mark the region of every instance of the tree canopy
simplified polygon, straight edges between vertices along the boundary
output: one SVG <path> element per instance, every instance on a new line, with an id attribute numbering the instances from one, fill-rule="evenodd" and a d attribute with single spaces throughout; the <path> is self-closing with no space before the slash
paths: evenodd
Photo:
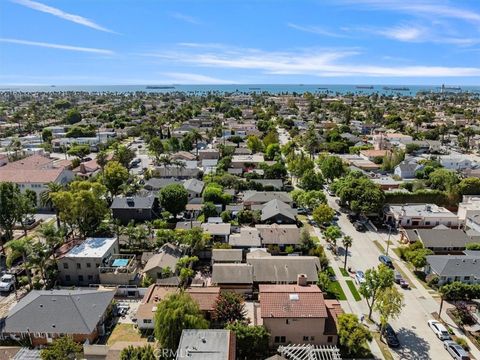
<path id="1" fill-rule="evenodd" d="M 175 217 L 181 212 L 185 210 L 186 205 L 188 202 L 188 193 L 184 186 L 180 184 L 169 184 L 160 190 L 160 199 L 161 205 Z"/>

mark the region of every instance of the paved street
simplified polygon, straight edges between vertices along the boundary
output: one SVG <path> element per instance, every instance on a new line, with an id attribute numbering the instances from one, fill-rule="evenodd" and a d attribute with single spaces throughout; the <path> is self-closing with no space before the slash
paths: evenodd
<path id="1" fill-rule="evenodd" d="M 439 305 L 422 285 L 417 281 L 418 285 L 414 282 L 416 289 L 406 290 L 401 290 L 405 297 L 405 306 L 399 319 L 392 320 L 391 324 L 397 333 L 402 346 L 398 349 L 391 349 L 395 359 L 409 359 L 413 360 L 420 359 L 449 359 L 450 356 L 443 347 L 443 343 L 437 338 L 427 324 L 428 320 L 432 318 L 431 313 L 438 310 Z M 386 239 L 377 233 L 369 231 L 362 233 L 356 231 L 343 212 L 339 217 L 338 224 L 345 235 L 350 235 L 353 239 L 353 246 L 348 250 L 350 254 L 348 264 L 355 270 L 366 270 L 373 267 L 377 267 L 379 263 L 378 256 L 383 253 L 375 246 L 374 239 L 386 247 Z M 359 314 L 368 314 L 368 306 L 364 300 L 354 303 L 349 299 L 350 306 L 353 312 Z M 329 205 L 338 211 L 339 207 L 335 202 L 335 198 L 327 195 Z M 413 277 L 405 266 L 396 261 L 395 265 L 401 267 L 407 274 L 411 283 Z M 343 256 L 337 256 L 337 266 L 343 266 Z M 347 286 L 343 286 L 345 293 L 350 292 Z M 319 229 L 315 228 L 317 235 L 321 235 Z M 374 312 L 373 318 L 378 322 L 378 318 Z M 391 239 L 396 243 L 396 237 L 392 235 Z M 396 258 L 391 250 L 392 259 Z M 343 254 L 343 249 L 340 249 L 339 254 Z"/>

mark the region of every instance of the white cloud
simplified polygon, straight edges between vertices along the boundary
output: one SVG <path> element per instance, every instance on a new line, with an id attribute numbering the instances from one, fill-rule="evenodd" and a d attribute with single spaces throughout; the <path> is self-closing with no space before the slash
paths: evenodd
<path id="1" fill-rule="evenodd" d="M 309 49 L 302 51 L 276 52 L 238 48 L 234 49 L 209 51 L 205 50 L 199 52 L 177 51 L 141 54 L 145 56 L 156 57 L 164 61 L 170 60 L 200 67 L 214 68 L 256 70 L 266 74 L 289 75 L 302 75 L 322 77 L 360 76 L 373 77 L 389 76 L 394 77 L 453 77 L 480 76 L 480 68 L 474 67 L 457 67 L 420 65 L 400 66 L 368 65 L 355 62 L 346 62 L 346 59 L 359 54 L 358 50 L 346 49 Z"/>
<path id="2" fill-rule="evenodd" d="M 178 12 L 173 12 L 169 14 L 172 18 L 173 18 L 186 22 L 197 25 L 200 25 L 201 23 L 198 19 L 192 16 L 188 15 Z"/>
<path id="3" fill-rule="evenodd" d="M 193 73 L 171 72 L 166 72 L 161 75 L 168 77 L 168 82 L 182 84 L 235 84 L 239 82 L 229 80 L 221 79 L 200 74 Z"/>
<path id="4" fill-rule="evenodd" d="M 114 33 L 115 32 L 100 25 L 84 17 L 66 12 L 60 9 L 49 6 L 35 1 L 29 0 L 10 0 L 13 2 L 31 9 L 45 13 L 50 14 L 59 18 L 69 21 L 97 30 L 105 32 Z"/>
<path id="5" fill-rule="evenodd" d="M 421 15 L 430 17 L 435 16 L 462 20 L 471 22 L 480 23 L 480 13 L 467 9 L 465 9 L 449 5 L 446 3 L 441 3 L 437 0 L 430 1 L 428 0 L 344 0 L 344 2 L 350 3 L 356 6 L 363 4 L 373 9 L 382 9 L 407 13 L 416 16 Z"/>
<path id="6" fill-rule="evenodd" d="M 0 38 L 0 42 L 16 44 L 41 47 L 59 49 L 63 50 L 81 52 L 94 53 L 106 55 L 113 55 L 114 53 L 113 51 L 105 49 L 94 48 L 82 47 L 67 45 L 49 43 L 32 41 L 18 39 L 4 38 Z"/>
<path id="7" fill-rule="evenodd" d="M 426 30 L 422 28 L 407 26 L 400 26 L 394 27 L 387 29 L 381 30 L 378 32 L 386 37 L 401 41 L 405 41 L 409 42 L 414 41 L 419 41 L 424 37 Z"/>
<path id="8" fill-rule="evenodd" d="M 304 26 L 293 23 L 287 23 L 287 26 L 293 29 L 294 29 L 305 32 L 321 35 L 332 37 L 346 37 L 346 35 L 345 34 L 337 33 L 330 31 L 318 26 Z"/>

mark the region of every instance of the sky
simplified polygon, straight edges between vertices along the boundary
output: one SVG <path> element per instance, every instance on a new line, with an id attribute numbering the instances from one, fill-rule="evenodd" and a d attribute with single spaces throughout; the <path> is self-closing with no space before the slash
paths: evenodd
<path id="1" fill-rule="evenodd" d="M 0 85 L 104 85 L 171 84 L 358 84 L 480 85 L 480 2 L 473 0 L 452 1 L 440 0 L 128 0 L 0 0 Z"/>

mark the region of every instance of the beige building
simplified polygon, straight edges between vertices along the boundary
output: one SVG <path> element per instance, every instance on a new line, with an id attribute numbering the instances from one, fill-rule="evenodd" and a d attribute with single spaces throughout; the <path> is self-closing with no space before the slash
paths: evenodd
<path id="1" fill-rule="evenodd" d="M 116 238 L 88 238 L 83 241 L 73 241 L 64 245 L 60 250 L 64 253 L 57 258 L 57 265 L 59 273 L 59 279 L 61 284 L 66 285 L 89 286 L 87 285 L 100 283 L 100 277 L 99 268 L 107 265 L 112 256 L 119 252 L 119 245 Z"/>
<path id="2" fill-rule="evenodd" d="M 261 320 L 270 334 L 270 345 L 276 347 L 280 345 L 293 344 L 336 345 L 338 339 L 336 323 L 337 317 L 342 311 L 339 302 L 335 300 L 325 300 L 321 291 L 316 285 L 307 285 L 304 277 L 300 276 L 297 285 L 259 285 L 260 314 Z"/>

